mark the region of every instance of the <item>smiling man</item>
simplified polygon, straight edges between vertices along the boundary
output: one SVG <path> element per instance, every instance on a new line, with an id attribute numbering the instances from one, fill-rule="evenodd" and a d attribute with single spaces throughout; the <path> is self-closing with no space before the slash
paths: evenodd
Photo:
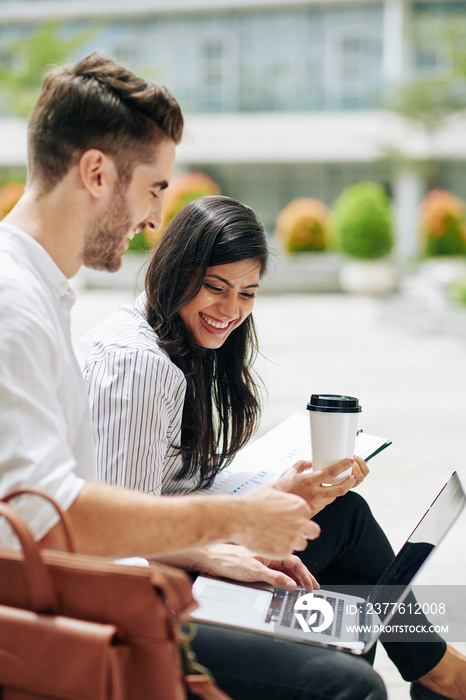
<path id="1" fill-rule="evenodd" d="M 261 552 L 281 557 L 306 546 L 306 538 L 318 536 L 319 527 L 310 521 L 310 509 L 302 498 L 286 492 L 292 485 L 295 474 L 249 498 L 221 497 L 157 498 L 97 482 L 94 449 L 87 395 L 70 341 L 69 312 L 75 298 L 67 279 L 76 274 L 82 264 L 108 271 L 117 271 L 131 235 L 145 227 L 156 229 L 161 225 L 163 194 L 169 183 L 175 159 L 175 147 L 182 137 L 183 119 L 178 103 L 163 85 L 147 82 L 106 58 L 93 53 L 74 66 L 54 69 L 46 78 L 28 124 L 28 176 L 25 194 L 0 225 L 0 340 L 2 361 L 0 365 L 0 495 L 15 487 L 39 486 L 51 493 L 68 512 L 75 527 L 78 551 L 109 556 L 143 556 L 224 540 L 234 540 Z M 54 512 L 38 498 L 24 497 L 18 501 L 18 508 L 43 546 L 62 547 Z M 10 543 L 7 527 L 0 531 L 0 544 Z"/>

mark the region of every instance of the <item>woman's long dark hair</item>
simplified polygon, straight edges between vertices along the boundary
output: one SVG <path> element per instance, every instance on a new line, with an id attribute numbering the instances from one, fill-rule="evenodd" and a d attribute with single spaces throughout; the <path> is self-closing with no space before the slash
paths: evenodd
<path id="1" fill-rule="evenodd" d="M 158 336 L 158 343 L 186 376 L 187 388 L 182 420 L 181 444 L 175 447 L 181 451 L 182 467 L 176 478 L 187 478 L 199 474 L 201 487 L 209 486 L 220 469 L 228 464 L 234 456 L 247 442 L 257 427 L 260 416 L 260 406 L 258 388 L 251 371 L 258 351 L 256 332 L 251 314 L 238 328 L 234 329 L 221 347 L 217 349 L 201 348 L 190 340 L 179 313 L 201 290 L 208 267 L 252 259 L 259 261 L 261 277 L 265 272 L 268 260 L 268 249 L 264 229 L 252 209 L 230 198 L 221 196 L 201 197 L 188 204 L 171 220 L 149 264 L 145 284 L 147 299 L 147 320 Z"/>

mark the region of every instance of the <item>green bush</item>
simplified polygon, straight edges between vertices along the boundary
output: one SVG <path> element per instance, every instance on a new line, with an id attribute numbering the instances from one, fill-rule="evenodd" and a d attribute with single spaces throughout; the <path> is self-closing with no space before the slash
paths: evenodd
<path id="1" fill-rule="evenodd" d="M 325 250 L 327 241 L 327 233 L 328 209 L 321 201 L 310 198 L 298 198 L 291 201 L 278 215 L 275 233 L 283 248 L 288 253 L 297 253 L 311 251 L 320 251 Z"/>
<path id="2" fill-rule="evenodd" d="M 146 252 L 150 251 L 152 247 L 148 239 L 147 233 L 147 229 L 144 229 L 136 234 L 135 234 L 133 238 L 129 240 L 129 251 Z"/>
<path id="3" fill-rule="evenodd" d="M 177 174 L 171 179 L 170 186 L 164 194 L 163 209 L 163 222 L 161 227 L 156 230 L 145 228 L 139 233 L 134 236 L 129 245 L 129 251 L 148 252 L 157 246 L 168 223 L 181 208 L 193 200 L 199 197 L 220 193 L 220 187 L 207 175 L 200 172 L 188 172 Z"/>
<path id="4" fill-rule="evenodd" d="M 438 189 L 429 191 L 421 205 L 421 227 L 423 251 L 428 257 L 465 255 L 466 251 L 466 208 L 462 200 L 450 192 Z"/>
<path id="5" fill-rule="evenodd" d="M 448 285 L 447 290 L 448 297 L 457 305 L 462 307 L 466 307 L 466 278 L 462 277 L 454 280 Z"/>
<path id="6" fill-rule="evenodd" d="M 187 204 L 196 199 L 205 196 L 220 194 L 220 186 L 209 176 L 202 172 L 194 171 L 196 172 L 185 172 L 177 174 L 171 178 L 170 186 L 167 190 L 164 196 L 163 219 L 165 225 Z"/>
<path id="7" fill-rule="evenodd" d="M 144 229 L 144 239 L 150 249 L 157 246 L 169 221 L 187 204 L 197 198 L 221 193 L 219 185 L 206 174 L 200 171 L 179 173 L 173 176 L 170 182 L 170 186 L 164 194 L 163 209 L 163 224 L 158 230 Z"/>
<path id="8" fill-rule="evenodd" d="M 345 254 L 352 257 L 366 259 L 372 259 L 381 258 L 388 255 L 392 249 L 394 244 L 390 201 L 383 187 L 375 183 L 367 182 L 362 182 L 347 187 L 343 190 L 333 205 L 331 223 L 333 240 L 336 247 Z"/>

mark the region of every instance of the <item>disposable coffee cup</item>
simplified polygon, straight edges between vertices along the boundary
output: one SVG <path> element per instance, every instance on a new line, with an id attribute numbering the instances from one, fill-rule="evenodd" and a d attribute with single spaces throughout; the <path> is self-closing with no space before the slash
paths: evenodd
<path id="1" fill-rule="evenodd" d="M 312 467 L 313 471 L 323 470 L 346 458 L 352 459 L 354 455 L 355 444 L 361 407 L 357 398 L 351 396 L 328 394 L 313 394 L 307 406 L 309 412 L 312 450 Z M 351 474 L 351 467 L 330 482 L 334 485 L 343 481 Z"/>

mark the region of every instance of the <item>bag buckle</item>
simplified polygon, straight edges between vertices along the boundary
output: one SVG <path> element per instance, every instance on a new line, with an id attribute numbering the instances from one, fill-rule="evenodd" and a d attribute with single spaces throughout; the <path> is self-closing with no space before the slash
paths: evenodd
<path id="1" fill-rule="evenodd" d="M 201 674 L 206 676 L 210 681 L 214 680 L 212 675 L 208 668 L 205 667 L 198 662 L 197 657 L 191 646 L 191 642 L 195 637 L 197 633 L 197 625 L 193 623 L 183 623 L 182 629 L 181 642 L 184 654 L 184 670 L 186 675 L 195 674 Z M 187 629 L 186 633 L 184 630 L 185 626 Z"/>

